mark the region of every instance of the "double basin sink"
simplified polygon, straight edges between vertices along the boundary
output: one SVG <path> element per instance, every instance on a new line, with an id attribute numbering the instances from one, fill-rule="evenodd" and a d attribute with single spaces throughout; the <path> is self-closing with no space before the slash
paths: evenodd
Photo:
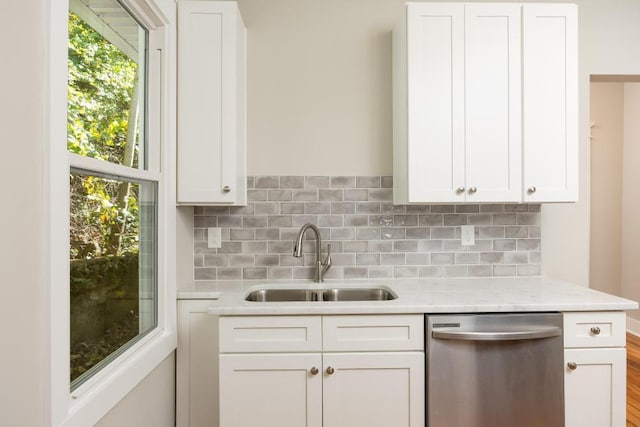
<path id="1" fill-rule="evenodd" d="M 258 302 L 332 302 L 348 301 L 352 302 L 357 301 L 387 301 L 396 299 L 397 295 L 390 290 L 383 287 L 369 288 L 360 287 L 356 288 L 351 287 L 349 288 L 306 289 L 267 288 L 255 290 L 248 293 L 245 297 L 245 301 Z"/>

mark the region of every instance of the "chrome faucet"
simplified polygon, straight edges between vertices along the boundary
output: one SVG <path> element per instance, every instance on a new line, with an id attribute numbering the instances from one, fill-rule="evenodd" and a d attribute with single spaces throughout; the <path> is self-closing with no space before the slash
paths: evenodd
<path id="1" fill-rule="evenodd" d="M 302 257 L 303 237 L 306 231 L 310 229 L 315 233 L 316 241 L 316 257 L 315 266 L 316 268 L 314 280 L 317 282 L 323 282 L 323 275 L 331 266 L 331 253 L 330 255 L 331 246 L 329 243 L 328 250 L 327 256 L 324 261 L 321 261 L 321 238 L 319 229 L 314 224 L 306 223 L 300 230 L 296 239 L 293 253 L 293 257 Z"/>

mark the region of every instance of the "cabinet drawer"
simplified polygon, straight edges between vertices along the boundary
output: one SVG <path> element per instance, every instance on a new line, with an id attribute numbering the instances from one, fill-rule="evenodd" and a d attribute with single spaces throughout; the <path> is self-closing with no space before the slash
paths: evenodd
<path id="1" fill-rule="evenodd" d="M 245 316 L 241 317 L 220 317 L 219 327 L 220 347 L 220 353 L 263 352 L 302 352 L 321 351 L 322 341 L 321 334 L 321 318 L 317 316 Z"/>
<path id="2" fill-rule="evenodd" d="M 323 316 L 323 351 L 387 351 L 424 350 L 424 316 L 420 315 L 347 315 L 343 316 Z"/>
<path id="3" fill-rule="evenodd" d="M 626 336 L 626 320 L 624 312 L 574 312 L 570 313 L 564 313 L 564 342 L 565 348 L 596 347 L 621 347 L 625 346 Z"/>

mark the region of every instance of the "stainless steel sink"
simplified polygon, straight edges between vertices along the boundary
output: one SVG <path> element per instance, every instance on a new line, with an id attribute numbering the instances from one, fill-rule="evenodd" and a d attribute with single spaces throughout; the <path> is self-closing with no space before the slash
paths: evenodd
<path id="1" fill-rule="evenodd" d="M 334 288 L 322 290 L 322 301 L 380 301 L 393 300 L 398 297 L 389 290 L 381 288 Z"/>
<path id="2" fill-rule="evenodd" d="M 263 302 L 285 302 L 308 301 L 319 301 L 318 290 L 302 289 L 286 289 L 270 288 L 268 289 L 261 289 L 250 292 L 245 298 L 246 301 Z"/>
<path id="3" fill-rule="evenodd" d="M 245 300 L 253 302 L 320 302 L 324 301 L 328 302 L 351 301 L 386 301 L 398 298 L 392 291 L 384 288 L 341 288 L 319 289 L 297 289 L 275 288 L 267 288 L 253 291 L 246 295 Z"/>

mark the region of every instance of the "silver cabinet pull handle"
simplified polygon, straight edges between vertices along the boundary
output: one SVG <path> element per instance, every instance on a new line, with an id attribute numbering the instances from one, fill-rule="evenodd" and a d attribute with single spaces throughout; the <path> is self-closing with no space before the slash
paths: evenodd
<path id="1" fill-rule="evenodd" d="M 461 186 L 456 189 L 456 193 L 460 194 L 465 192 L 465 187 Z"/>
<path id="2" fill-rule="evenodd" d="M 536 190 L 537 190 L 535 186 L 530 186 L 532 187 L 529 187 L 527 191 L 528 191 L 529 194 L 532 194 L 536 192 Z"/>
<path id="3" fill-rule="evenodd" d="M 230 186 L 224 186 L 222 190 L 223 190 L 224 193 L 229 193 L 231 190 Z"/>
<path id="4" fill-rule="evenodd" d="M 572 371 L 576 370 L 578 365 L 575 362 L 571 361 L 567 363 L 567 365 L 568 369 Z"/>
<path id="5" fill-rule="evenodd" d="M 315 366 L 310 369 L 310 373 L 313 375 L 317 375 L 319 373 L 319 369 Z"/>
<path id="6" fill-rule="evenodd" d="M 477 192 L 477 188 L 475 187 L 470 187 L 468 191 L 469 191 L 470 194 L 473 194 Z"/>
<path id="7" fill-rule="evenodd" d="M 590 328 L 590 332 L 594 335 L 599 335 L 601 331 L 599 327 L 598 326 L 594 326 Z"/>
<path id="8" fill-rule="evenodd" d="M 334 374 L 335 371 L 333 367 L 329 366 L 330 367 L 327 367 L 326 372 L 329 376 L 330 375 Z"/>

